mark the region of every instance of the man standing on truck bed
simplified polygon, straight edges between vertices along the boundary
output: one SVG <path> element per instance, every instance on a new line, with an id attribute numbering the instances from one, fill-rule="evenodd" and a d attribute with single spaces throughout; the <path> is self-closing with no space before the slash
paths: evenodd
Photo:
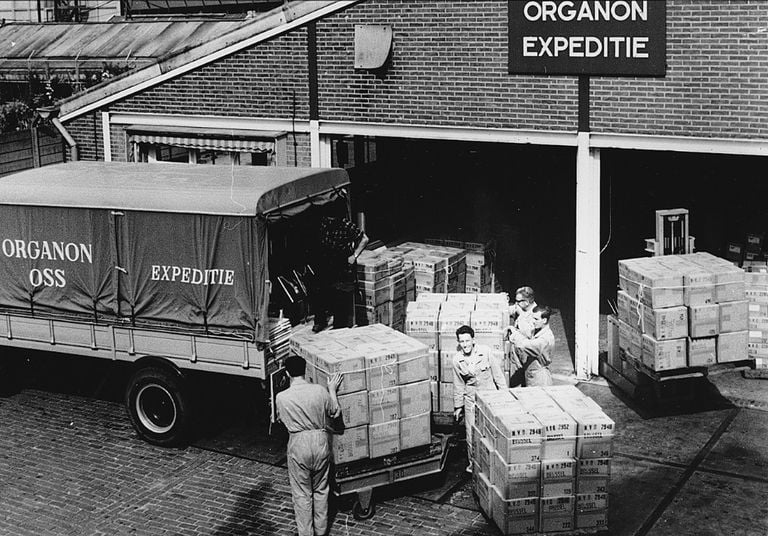
<path id="1" fill-rule="evenodd" d="M 354 324 L 354 303 L 353 299 L 356 283 L 356 261 L 370 240 L 362 229 L 345 217 L 334 216 L 327 213 L 322 218 L 320 224 L 315 288 L 312 289 L 313 296 L 312 305 L 314 316 L 313 332 L 318 332 L 326 328 L 329 312 L 333 317 L 333 328 L 350 327 Z"/>
<path id="2" fill-rule="evenodd" d="M 332 454 L 328 420 L 338 417 L 341 411 L 336 394 L 343 376 L 338 372 L 328 378 L 328 389 L 305 381 L 306 361 L 302 358 L 291 354 L 285 361 L 285 366 L 290 378 L 290 387 L 276 395 L 277 418 L 286 426 L 289 433 L 287 452 L 288 473 L 297 527 L 299 536 L 322 536 L 327 533 L 329 486 L 329 478 Z"/>

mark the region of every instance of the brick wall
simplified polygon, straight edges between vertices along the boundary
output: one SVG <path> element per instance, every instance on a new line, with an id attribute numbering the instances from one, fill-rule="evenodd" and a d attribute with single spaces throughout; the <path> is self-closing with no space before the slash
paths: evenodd
<path id="1" fill-rule="evenodd" d="M 83 115 L 65 124 L 67 129 L 78 144 L 79 160 L 104 160 L 102 127 L 101 116 L 99 112 L 93 112 Z"/>
<path id="2" fill-rule="evenodd" d="M 370 0 L 318 23 L 318 44 L 321 97 L 320 112 L 322 119 L 506 128 L 532 128 L 552 130 L 575 130 L 577 118 L 577 77 L 546 77 L 514 76 L 507 74 L 507 1 L 432 1 Z M 369 72 L 353 70 L 355 24 L 391 24 L 393 28 L 393 52 L 391 64 L 383 79 Z"/>
<path id="3" fill-rule="evenodd" d="M 507 0 L 458 1 L 452 0 L 368 0 L 317 22 L 320 120 L 568 131 L 577 129 L 577 77 L 507 75 Z M 594 132 L 768 139 L 768 38 L 763 30 L 768 19 L 768 2 L 761 0 L 667 0 L 667 76 L 663 78 L 592 78 L 591 123 Z M 306 30 L 301 28 L 111 105 L 109 111 L 279 118 L 308 119 Z M 383 77 L 353 68 L 354 24 L 392 24 L 394 32 L 394 52 L 391 64 Z M 83 139 L 83 158 L 93 158 L 91 114 L 68 125 L 77 139 Z M 125 154 L 124 141 L 114 138 L 113 155 Z M 300 152 L 309 147 L 301 135 Z M 308 162 L 308 154 L 300 154 L 299 162 Z M 100 138 L 100 124 L 97 120 L 96 138 Z"/>
<path id="4" fill-rule="evenodd" d="M 295 107 L 297 118 L 308 118 L 308 73 L 306 47 L 306 30 L 302 28 L 288 34 L 226 58 L 133 96 L 110 107 L 110 111 L 121 112 L 167 113 L 205 115 L 291 118 Z"/>
<path id="5" fill-rule="evenodd" d="M 768 2 L 760 0 L 667 0 L 667 75 L 664 79 L 624 78 L 593 79 L 591 101 L 593 130 L 603 132 L 622 132 L 684 136 L 751 138 L 768 139 Z"/>

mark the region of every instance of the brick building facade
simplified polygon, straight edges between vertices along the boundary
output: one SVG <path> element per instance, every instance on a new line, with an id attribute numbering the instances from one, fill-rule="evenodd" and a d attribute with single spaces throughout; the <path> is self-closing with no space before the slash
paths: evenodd
<path id="1" fill-rule="evenodd" d="M 258 35 L 188 55 L 188 60 L 165 60 L 155 74 L 118 79 L 104 87 L 61 103 L 61 120 L 79 146 L 80 158 L 118 161 L 147 159 L 136 139 L 162 140 L 162 136 L 225 136 L 232 132 L 266 142 L 277 165 L 347 165 L 371 222 L 383 222 L 394 214 L 413 224 L 370 230 L 388 239 L 438 233 L 458 239 L 483 240 L 490 231 L 510 248 L 498 250 L 499 271 L 507 290 L 524 283 L 551 288 L 546 301 L 575 311 L 577 353 L 597 354 L 596 315 L 615 287 L 615 258 L 642 255 L 642 239 L 651 235 L 653 210 L 687 205 L 701 224 L 697 241 L 717 254 L 727 231 L 737 234 L 754 225 L 762 225 L 753 195 L 766 193 L 752 171 L 768 153 L 768 35 L 768 3 L 761 0 L 666 0 L 666 74 L 662 77 L 590 77 L 588 135 L 579 137 L 579 77 L 508 74 L 508 0 L 366 0 L 319 3 L 292 18 L 285 7 L 285 22 Z M 355 25 L 391 25 L 393 36 L 391 55 L 383 71 L 355 69 Z M 568 273 L 564 287 L 543 276 L 548 270 Z M 538 219 L 554 222 L 541 236 L 529 228 Z M 472 223 L 458 217 L 471 204 Z M 697 187 L 710 193 L 699 197 Z M 724 196 L 732 203 L 723 209 Z"/>

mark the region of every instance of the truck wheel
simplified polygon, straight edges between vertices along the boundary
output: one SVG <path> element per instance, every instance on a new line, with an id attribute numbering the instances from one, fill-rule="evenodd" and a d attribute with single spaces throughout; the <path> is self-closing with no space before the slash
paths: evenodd
<path id="1" fill-rule="evenodd" d="M 141 437 L 152 444 L 165 447 L 179 445 L 186 439 L 190 420 L 190 412 L 189 403 L 186 398 L 184 381 L 174 373 L 157 367 L 142 368 L 133 375 L 126 391 L 125 402 L 129 416 L 134 427 Z"/>

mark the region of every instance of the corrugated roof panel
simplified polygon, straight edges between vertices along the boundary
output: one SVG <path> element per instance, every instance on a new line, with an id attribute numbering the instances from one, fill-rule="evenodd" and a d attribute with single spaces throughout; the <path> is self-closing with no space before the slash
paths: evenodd
<path id="1" fill-rule="evenodd" d="M 203 43 L 214 37 L 219 37 L 254 21 L 250 20 L 234 21 L 193 21 L 177 22 L 163 21 L 74 24 L 10 24 L 0 27 L 0 59 L 25 60 L 40 61 L 46 58 L 60 58 L 75 59 L 102 58 L 125 59 L 130 51 L 130 57 L 143 58 L 158 58 L 170 53 Z"/>

